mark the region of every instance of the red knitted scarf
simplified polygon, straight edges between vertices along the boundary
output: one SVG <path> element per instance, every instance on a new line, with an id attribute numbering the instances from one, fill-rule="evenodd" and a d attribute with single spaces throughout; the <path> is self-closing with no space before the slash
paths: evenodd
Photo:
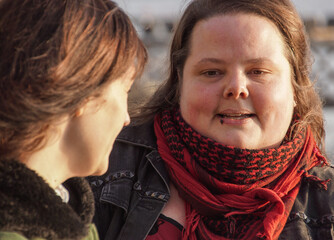
<path id="1" fill-rule="evenodd" d="M 183 233 L 183 239 L 277 239 L 285 224 L 299 190 L 301 179 L 307 175 L 307 171 L 316 165 L 328 163 L 320 153 L 310 130 L 308 129 L 299 134 L 291 141 L 283 142 L 281 146 L 277 148 L 257 150 L 242 149 L 223 145 L 201 135 L 183 120 L 179 110 L 170 111 L 166 110 L 155 118 L 155 132 L 157 137 L 158 151 L 165 162 L 171 178 L 182 198 L 186 200 L 186 229 Z M 326 181 L 313 178 L 325 186 Z"/>

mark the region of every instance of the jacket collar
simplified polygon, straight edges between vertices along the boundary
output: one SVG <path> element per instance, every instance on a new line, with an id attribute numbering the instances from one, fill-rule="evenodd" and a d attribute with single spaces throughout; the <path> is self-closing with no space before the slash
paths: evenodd
<path id="1" fill-rule="evenodd" d="M 150 197 L 159 195 L 160 200 L 166 199 L 162 195 L 169 199 L 169 176 L 163 160 L 158 153 L 154 128 L 153 121 L 150 121 L 141 125 L 131 125 L 124 128 L 118 136 L 110 156 L 110 160 L 113 164 L 109 164 L 109 169 L 105 175 L 97 177 L 93 176 L 89 177 L 89 180 L 93 189 L 97 188 L 102 185 L 104 185 L 100 194 L 100 200 L 106 202 L 117 205 L 127 211 L 130 203 L 130 196 L 133 189 L 140 192 L 147 197 Z M 131 145 L 135 147 L 146 148 L 145 155 L 133 155 L 133 154 L 129 147 Z M 161 185 L 161 181 L 153 181 L 154 183 L 147 186 L 147 177 L 150 178 L 153 176 L 158 177 L 165 183 Z M 153 168 L 148 164 L 145 162 L 147 161 L 141 162 L 141 158 L 145 158 L 152 164 Z M 139 181 L 137 182 L 133 182 L 135 178 Z M 126 143 L 120 145 L 117 143 Z M 148 173 L 148 171 L 154 171 L 152 172 Z"/>
<path id="2" fill-rule="evenodd" d="M 17 232 L 28 238 L 38 237 L 52 239 L 81 239 L 88 234 L 89 228 L 94 212 L 94 201 L 92 193 L 88 184 L 83 178 L 72 178 L 65 182 L 64 185 L 70 193 L 70 199 L 68 204 L 64 203 L 60 197 L 55 192 L 44 180 L 33 171 L 20 162 L 13 160 L 0 160 L 0 230 L 3 231 Z"/>
<path id="3" fill-rule="evenodd" d="M 146 147 L 146 148 L 157 149 L 156 136 L 155 136 L 153 120 L 151 120 L 141 125 L 137 125 L 133 124 L 124 128 L 118 136 L 116 140 L 122 142 L 126 142 L 130 144 Z"/>

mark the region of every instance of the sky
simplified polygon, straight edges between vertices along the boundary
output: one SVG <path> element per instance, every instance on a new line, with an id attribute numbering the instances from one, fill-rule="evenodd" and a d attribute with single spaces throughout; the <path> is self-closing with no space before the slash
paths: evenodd
<path id="1" fill-rule="evenodd" d="M 137 17 L 141 17 L 145 16 L 147 17 L 174 18 L 180 16 L 181 13 L 189 0 L 115 0 L 130 16 Z M 334 18 L 334 0 L 292 0 L 301 16 L 305 18 L 313 17 L 318 18 L 323 18 L 330 17 Z"/>

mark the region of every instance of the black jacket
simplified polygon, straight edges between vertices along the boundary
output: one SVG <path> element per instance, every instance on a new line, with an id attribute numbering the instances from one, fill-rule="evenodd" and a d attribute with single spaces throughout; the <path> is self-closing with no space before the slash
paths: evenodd
<path id="1" fill-rule="evenodd" d="M 101 239 L 116 240 L 144 240 L 153 226 L 169 197 L 169 178 L 163 162 L 157 150 L 156 139 L 152 123 L 148 123 L 138 127 L 128 127 L 123 130 L 117 139 L 110 157 L 110 163 L 108 173 L 101 177 L 93 177 L 89 178 L 95 196 L 96 206 L 96 214 L 94 218 Z M 312 239 L 321 240 L 334 239 L 334 185 L 333 180 L 328 184 L 328 191 L 323 190 L 314 184 L 304 181 L 285 227 L 279 239 L 299 240 Z M 315 175 L 323 179 L 334 179 L 334 169 L 330 167 L 316 168 L 311 169 L 310 174 Z"/>

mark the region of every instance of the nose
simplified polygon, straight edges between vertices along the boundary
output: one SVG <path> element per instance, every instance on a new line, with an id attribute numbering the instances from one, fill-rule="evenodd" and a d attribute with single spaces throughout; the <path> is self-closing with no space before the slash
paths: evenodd
<path id="1" fill-rule="evenodd" d="M 126 111 L 126 116 L 124 122 L 124 126 L 128 126 L 130 123 L 130 117 L 128 111 Z"/>
<path id="2" fill-rule="evenodd" d="M 230 74 L 230 75 L 226 80 L 224 88 L 223 96 L 226 98 L 234 98 L 232 99 L 247 98 L 249 95 L 249 93 L 247 85 L 247 77 L 241 72 L 236 72 L 238 71 L 235 72 Z"/>

